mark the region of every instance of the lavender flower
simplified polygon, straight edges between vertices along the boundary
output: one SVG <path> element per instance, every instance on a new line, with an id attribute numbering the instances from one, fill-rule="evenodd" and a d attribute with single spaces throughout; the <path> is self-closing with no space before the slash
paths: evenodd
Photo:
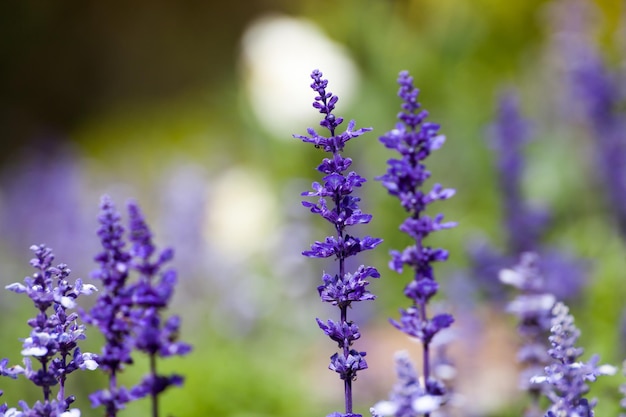
<path id="1" fill-rule="evenodd" d="M 100 360 L 101 368 L 109 374 L 109 387 L 91 395 L 92 407 L 105 406 L 107 417 L 113 417 L 129 402 L 150 395 L 152 403 L 153 417 L 158 415 L 158 395 L 171 385 L 182 385 L 183 379 L 180 375 L 165 376 L 157 374 L 156 358 L 185 354 L 191 350 L 190 345 L 177 341 L 180 324 L 180 318 L 175 316 L 163 321 L 160 313 L 169 303 L 176 281 L 176 273 L 173 269 L 162 270 L 163 265 L 174 257 L 170 248 L 160 253 L 155 262 L 151 259 L 156 250 L 151 233 L 137 205 L 130 202 L 128 209 L 130 217 L 129 240 L 133 247 L 125 250 L 124 229 L 120 222 L 121 218 L 110 199 L 106 196 L 102 198 L 100 220 L 101 227 L 98 232 L 104 250 L 95 258 L 101 267 L 93 273 L 94 278 L 102 280 L 103 292 L 87 318 L 91 324 L 97 325 L 105 337 L 105 344 Z M 150 372 L 138 385 L 129 390 L 118 385 L 117 376 L 124 366 L 132 363 L 131 353 L 134 349 L 147 353 L 150 359 Z M 139 272 L 139 279 L 130 283 L 129 278 L 132 271 Z"/>
<path id="2" fill-rule="evenodd" d="M 579 40 L 575 45 L 570 45 L 576 58 L 570 60 L 575 63 L 569 69 L 569 76 L 574 98 L 582 104 L 585 116 L 590 124 L 593 143 L 595 150 L 595 160 L 600 183 L 608 203 L 607 207 L 612 215 L 622 239 L 626 240 L 626 166 L 623 162 L 626 158 L 626 119 L 622 112 L 624 101 L 623 78 L 611 71 L 601 57 L 599 53 L 591 44 Z"/>
<path id="3" fill-rule="evenodd" d="M 318 325 L 333 341 L 337 342 L 341 352 L 332 355 L 329 369 L 335 371 L 344 382 L 345 414 L 333 413 L 328 416 L 354 417 L 352 399 L 352 381 L 356 378 L 357 372 L 368 367 L 364 358 L 365 354 L 352 348 L 353 342 L 361 337 L 358 326 L 347 318 L 347 311 L 353 302 L 372 300 L 376 297 L 367 290 L 368 278 L 379 278 L 379 273 L 375 268 L 368 266 L 361 266 L 353 273 L 346 271 L 346 259 L 363 251 L 373 249 L 383 240 L 367 236 L 360 238 L 347 233 L 347 227 L 370 222 L 372 216 L 361 212 L 358 204 L 361 199 L 352 195 L 355 188 L 360 187 L 367 180 L 353 171 L 345 173 L 352 164 L 352 160 L 341 155 L 346 142 L 372 129 L 364 128 L 354 130 L 355 122 L 350 121 L 345 132 L 337 134 L 336 130 L 342 123 L 344 119 L 333 114 L 338 97 L 326 91 L 328 81 L 322 78 L 322 73 L 318 70 L 314 70 L 311 75 L 313 82 L 310 87 L 318 94 L 312 106 L 325 116 L 319 124 L 330 132 L 328 137 L 319 135 L 314 129 L 308 128 L 308 136 L 298 135 L 292 136 L 332 154 L 329 158 L 325 158 L 316 169 L 324 175 L 322 184 L 315 181 L 312 185 L 313 191 L 301 193 L 307 197 L 318 197 L 317 203 L 303 201 L 303 205 L 332 224 L 336 232 L 336 236 L 329 236 L 322 242 L 318 241 L 311 245 L 311 250 L 302 252 L 304 256 L 318 258 L 335 257 L 338 261 L 338 272 L 334 274 L 323 273 L 323 284 L 317 288 L 322 300 L 338 307 L 340 311 L 340 321 L 329 320 L 325 323 L 318 318 Z"/>
<path id="4" fill-rule="evenodd" d="M 5 287 L 14 292 L 27 294 L 38 311 L 36 316 L 27 321 L 32 330 L 29 337 L 24 339 L 22 352 L 24 367 L 19 366 L 7 367 L 7 359 L 0 360 L 0 375 L 16 378 L 21 373 L 43 391 L 43 401 L 36 402 L 31 408 L 24 402 L 19 402 L 23 412 L 14 411 L 14 415 L 21 415 L 31 417 L 43 417 L 79 415 L 78 410 L 70 410 L 70 406 L 75 400 L 74 396 L 66 395 L 65 386 L 68 375 L 79 369 L 97 369 L 96 355 L 89 353 L 82 353 L 77 341 L 85 339 L 84 325 L 78 323 L 78 313 L 67 311 L 76 307 L 76 300 L 80 295 L 93 293 L 96 289 L 93 285 L 85 284 L 79 278 L 71 285 L 68 280 L 71 271 L 66 264 L 53 265 L 54 255 L 51 249 L 43 245 L 35 245 L 31 247 L 36 256 L 29 262 L 37 271 L 30 277 L 26 277 L 23 283 L 12 283 Z M 53 398 L 52 386 L 59 386 L 56 398 Z M 33 368 L 33 360 L 39 363 L 38 369 Z"/>
<path id="5" fill-rule="evenodd" d="M 428 247 L 423 240 L 432 232 L 453 227 L 455 223 L 443 221 L 443 215 L 439 214 L 433 218 L 423 213 L 427 206 L 435 201 L 448 199 L 454 195 L 454 190 L 444 188 L 436 183 L 429 192 L 422 191 L 423 184 L 431 175 L 423 163 L 430 153 L 443 145 L 445 137 L 438 134 L 439 125 L 424 121 L 428 115 L 427 111 L 421 110 L 417 98 L 419 92 L 413 85 L 413 80 L 405 70 L 398 77 L 399 90 L 398 95 L 403 101 L 402 110 L 398 115 L 399 122 L 393 130 L 380 137 L 380 141 L 387 147 L 400 153 L 402 159 L 389 159 L 387 173 L 377 178 L 390 193 L 397 197 L 410 216 L 400 225 L 400 230 L 409 235 L 416 243 L 401 251 L 391 251 L 390 268 L 401 273 L 405 265 L 413 269 L 414 279 L 405 287 L 404 294 L 412 301 L 412 305 L 405 310 L 401 310 L 400 321 L 390 321 L 394 326 L 408 335 L 419 339 L 423 346 L 423 384 L 420 398 L 413 400 L 414 405 L 418 400 L 431 405 L 427 407 L 413 407 L 412 412 L 406 411 L 406 407 L 398 406 L 398 410 L 405 410 L 400 414 L 390 413 L 405 416 L 421 414 L 427 415 L 442 404 L 446 395 L 445 387 L 430 374 L 430 345 L 435 335 L 452 324 L 453 318 L 448 314 L 438 314 L 430 318 L 427 313 L 427 303 L 438 291 L 439 286 L 434 276 L 432 262 L 448 260 L 448 252 L 443 249 Z"/>
<path id="6" fill-rule="evenodd" d="M 529 140 L 530 123 L 521 116 L 518 96 L 512 89 L 500 94 L 496 118 L 488 130 L 490 143 L 497 156 L 496 168 L 504 220 L 503 228 L 505 232 L 507 241 L 503 253 L 486 244 L 472 245 L 470 251 L 473 267 L 473 276 L 481 282 L 483 288 L 490 298 L 500 300 L 505 297 L 502 287 L 494 284 L 497 279 L 499 271 L 516 262 L 524 252 L 538 253 L 537 266 L 544 278 L 543 291 L 554 294 L 558 299 L 571 299 L 578 295 L 585 281 L 586 263 L 563 251 L 542 244 L 541 240 L 548 230 L 550 214 L 547 210 L 532 207 L 524 197 L 522 189 L 524 162 L 523 147 Z"/>
<path id="7" fill-rule="evenodd" d="M 519 264 L 512 270 L 508 269 L 502 270 L 500 274 L 500 281 L 518 288 L 521 292 L 508 306 L 508 311 L 515 315 L 519 318 L 518 331 L 523 340 L 523 344 L 518 351 L 517 360 L 525 366 L 520 375 L 520 388 L 528 392 L 531 398 L 531 402 L 524 414 L 525 417 L 540 417 L 544 414 L 539 405 L 540 398 L 545 390 L 544 382 L 533 381 L 532 377 L 542 372 L 550 360 L 544 340 L 551 327 L 552 309 L 556 301 L 555 297 L 545 291 L 544 280 L 538 269 L 538 256 L 532 253 L 524 253 L 521 257 Z"/>
<path id="8" fill-rule="evenodd" d="M 150 372 L 131 392 L 133 398 L 139 398 L 149 395 L 152 403 L 153 416 L 158 416 L 158 395 L 172 385 L 181 386 L 184 380 L 182 376 L 175 374 L 167 376 L 158 374 L 156 363 L 157 358 L 162 358 L 178 355 L 185 355 L 191 351 L 191 346 L 185 343 L 177 341 L 180 327 L 180 317 L 172 316 L 165 320 L 162 317 L 162 310 L 166 308 L 172 297 L 177 278 L 175 269 L 163 269 L 163 266 L 173 258 L 173 250 L 168 248 L 158 254 L 157 258 L 153 260 L 156 250 L 152 240 L 152 235 L 136 203 L 129 203 L 128 208 L 130 218 L 129 239 L 132 244 L 130 253 L 132 257 L 130 266 L 139 273 L 139 280 L 132 288 L 132 297 L 135 308 L 132 312 L 132 321 L 135 326 L 135 348 L 149 356 Z"/>
<path id="9" fill-rule="evenodd" d="M 523 155 L 523 147 L 529 140 L 530 123 L 522 118 L 520 113 L 518 95 L 513 91 L 505 91 L 499 98 L 498 112 L 495 123 L 489 127 L 489 135 L 492 146 L 497 153 L 497 175 L 502 201 L 504 217 L 504 228 L 507 233 L 507 248 L 510 253 L 517 254 L 536 249 L 537 243 L 544 231 L 548 218 L 546 212 L 529 207 L 522 194 L 522 179 L 525 163 Z"/>
<path id="10" fill-rule="evenodd" d="M 551 335 L 549 339 L 552 348 L 547 351 L 552 359 L 552 363 L 546 367 L 543 375 L 539 375 L 532 378 L 531 383 L 546 383 L 550 385 L 546 395 L 552 404 L 545 416 L 550 417 L 564 415 L 571 416 L 586 416 L 593 417 L 593 410 L 596 400 L 590 401 L 583 397 L 589 390 L 586 381 L 595 381 L 599 375 L 613 375 L 616 371 L 615 367 L 608 365 L 598 365 L 599 358 L 596 354 L 587 362 L 581 362 L 577 359 L 583 354 L 583 349 L 576 346 L 580 332 L 575 326 L 573 316 L 569 314 L 569 310 L 563 303 L 559 302 L 552 308 Z"/>
<path id="11" fill-rule="evenodd" d="M 396 367 L 396 372 L 398 379 L 390 395 L 390 399 L 386 401 L 381 401 L 374 405 L 370 410 L 373 417 L 379 417 L 392 415 L 398 417 L 411 417 L 420 414 L 427 414 L 438 409 L 442 403 L 443 396 L 429 394 L 420 383 L 418 375 L 406 351 L 397 352 L 395 357 Z M 438 391 L 444 391 L 445 387 L 438 385 Z"/>
<path id="12" fill-rule="evenodd" d="M 127 389 L 118 385 L 117 379 L 125 364 L 132 364 L 131 352 L 133 348 L 131 312 L 133 306 L 132 289 L 128 282 L 129 276 L 131 254 L 124 248 L 125 244 L 123 236 L 124 229 L 121 223 L 121 218 L 109 196 L 104 196 L 101 201 L 99 218 L 100 226 L 98 233 L 103 249 L 94 259 L 99 263 L 100 268 L 92 273 L 92 277 L 101 281 L 102 293 L 85 319 L 89 323 L 98 327 L 105 340 L 101 355 L 98 360 L 101 369 L 109 375 L 109 387 L 94 393 L 89 397 L 93 407 L 105 406 L 107 417 L 116 416 L 118 411 L 124 408 L 124 404 L 134 400 Z"/>

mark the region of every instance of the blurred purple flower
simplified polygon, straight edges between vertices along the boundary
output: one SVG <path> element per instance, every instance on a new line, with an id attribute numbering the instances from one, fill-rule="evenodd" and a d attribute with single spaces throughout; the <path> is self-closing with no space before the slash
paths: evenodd
<path id="1" fill-rule="evenodd" d="M 396 417 L 416 417 L 422 415 L 426 415 L 439 409 L 442 404 L 444 394 L 446 389 L 440 382 L 431 380 L 430 385 L 424 388 L 420 382 L 417 372 L 414 367 L 407 352 L 403 351 L 396 353 L 395 357 L 397 381 L 392 390 L 389 400 L 381 401 L 375 404 L 370 410 L 373 417 L 395 416 Z"/>
<path id="2" fill-rule="evenodd" d="M 84 183 L 85 173 L 81 164 L 81 154 L 70 148 L 58 148 L 50 142 L 42 140 L 37 146 L 18 156 L 4 166 L 0 172 L 2 187 L 0 191 L 0 232 L 9 255 L 19 253 L 35 241 L 44 241 L 55 248 L 55 253 L 64 260 L 72 256 L 72 265 L 77 271 L 87 267 L 95 246 L 91 246 L 89 220 L 83 209 L 86 192 Z"/>
<path id="3" fill-rule="evenodd" d="M 108 196 L 104 196 L 101 201 L 99 219 L 100 227 L 97 233 L 100 239 L 103 250 L 94 258 L 100 267 L 92 273 L 92 277 L 100 281 L 102 291 L 95 304 L 85 318 L 88 323 L 97 327 L 104 337 L 105 341 L 99 360 L 100 368 L 107 373 L 109 378 L 109 386 L 90 395 L 92 407 L 105 406 L 107 416 L 115 416 L 119 410 L 124 409 L 124 404 L 132 400 L 125 388 L 118 386 L 118 375 L 126 364 L 132 364 L 131 352 L 133 348 L 131 312 L 133 306 L 132 295 L 132 289 L 128 283 L 130 267 L 131 254 L 125 249 L 124 228 L 121 224 L 121 217 L 113 202 Z"/>
<path id="4" fill-rule="evenodd" d="M 158 409 L 157 404 L 157 396 L 171 385 L 181 386 L 183 382 L 183 377 L 179 375 L 164 376 L 157 373 L 156 364 L 156 359 L 177 355 L 185 355 L 191 351 L 191 346 L 178 340 L 180 321 L 179 316 L 172 316 L 163 321 L 162 310 L 167 307 L 172 297 L 177 277 L 174 269 L 165 269 L 164 265 L 173 258 L 173 250 L 168 248 L 156 254 L 156 248 L 152 241 L 152 234 L 139 208 L 136 203 L 132 202 L 127 205 L 130 219 L 129 234 L 129 240 L 132 244 L 131 252 L 131 267 L 139 273 L 139 279 L 133 286 L 133 302 L 135 307 L 132 312 L 135 336 L 135 349 L 148 354 L 150 361 L 150 373 L 131 391 L 135 397 L 150 395 L 154 409 Z"/>
<path id="5" fill-rule="evenodd" d="M 593 410 L 596 400 L 589 401 L 583 397 L 589 390 L 587 382 L 592 382 L 602 375 L 613 375 L 616 371 L 615 367 L 608 365 L 598 365 L 599 359 L 595 354 L 588 362 L 582 362 L 577 359 L 583 354 L 583 349 L 576 346 L 580 331 L 575 326 L 573 316 L 569 314 L 569 310 L 563 303 L 557 302 L 552 309 L 551 334 L 549 340 L 552 348 L 547 351 L 553 361 L 545 369 L 543 375 L 538 375 L 530 380 L 534 383 L 545 383 L 548 388 L 545 394 L 552 403 L 546 416 L 574 415 L 587 416 L 593 416 Z"/>
<path id="6" fill-rule="evenodd" d="M 408 335 L 420 339 L 423 346 L 423 363 L 424 381 L 417 398 L 413 400 L 412 414 L 396 414 L 407 407 L 397 404 L 396 411 L 384 414 L 398 416 L 422 414 L 427 415 L 439 407 L 447 397 L 445 387 L 430 374 L 430 344 L 435 335 L 453 323 L 453 317 L 448 314 L 439 314 L 432 317 L 427 316 L 427 302 L 438 292 L 438 285 L 434 276 L 432 262 L 445 261 L 448 257 L 447 251 L 425 245 L 424 239 L 432 232 L 457 226 L 452 222 L 443 223 L 443 215 L 439 214 L 433 218 L 424 214 L 426 207 L 435 201 L 448 199 L 454 195 L 454 190 L 444 188 L 436 183 L 429 192 L 423 192 L 423 184 L 431 176 L 423 162 L 433 151 L 441 147 L 446 138 L 438 133 L 439 125 L 424 121 L 428 114 L 417 101 L 419 90 L 413 86 L 413 78 L 404 70 L 398 77 L 399 90 L 398 95 L 403 100 L 402 110 L 398 115 L 399 122 L 394 129 L 379 138 L 386 147 L 401 153 L 401 159 L 389 159 L 387 173 L 377 178 L 392 196 L 396 196 L 410 217 L 400 225 L 400 230 L 411 237 L 416 242 L 402 251 L 391 251 L 390 268 L 400 273 L 406 265 L 413 270 L 414 278 L 406 287 L 404 292 L 412 301 L 413 305 L 405 310 L 400 310 L 401 316 L 399 321 L 391 320 L 394 326 Z"/>
<path id="7" fill-rule="evenodd" d="M 625 74 L 623 65 L 612 68 L 609 58 L 604 56 L 599 41 L 595 39 L 599 29 L 604 27 L 601 8 L 595 2 L 586 0 L 558 0 L 551 5 L 550 25 L 554 28 L 552 39 L 553 47 L 547 52 L 561 61 L 565 93 L 561 94 L 563 103 L 561 106 L 569 122 L 577 132 L 581 132 L 581 120 L 591 140 L 593 175 L 595 182 L 593 192 L 600 190 L 605 204 L 604 210 L 610 214 L 621 238 L 626 241 L 626 159 L 626 116 L 623 111 L 626 101 Z M 617 51 L 623 51 L 623 38 L 617 41 Z M 623 15 L 620 28 L 617 33 L 623 35 Z"/>
<path id="8" fill-rule="evenodd" d="M 538 268 L 538 256 L 533 253 L 527 252 L 522 254 L 519 263 L 512 269 L 503 269 L 500 273 L 500 279 L 503 283 L 517 288 L 520 292 L 507 306 L 507 310 L 518 317 L 518 331 L 522 340 L 522 344 L 517 354 L 517 360 L 523 367 L 520 376 L 520 389 L 528 392 L 531 400 L 529 407 L 525 410 L 524 417 L 542 417 L 544 413 L 540 406 L 539 402 L 546 389 L 544 382 L 539 381 L 533 382 L 532 377 L 542 372 L 550 359 L 545 341 L 552 326 L 552 309 L 556 301 L 555 296 L 546 291 L 544 279 Z"/>
<path id="9" fill-rule="evenodd" d="M 151 233 L 136 203 L 128 203 L 130 222 L 128 239 L 131 247 L 127 250 L 121 218 L 109 197 L 105 196 L 102 200 L 99 219 L 101 226 L 98 232 L 104 250 L 95 259 L 101 266 L 92 275 L 102 282 L 103 292 L 87 317 L 88 321 L 98 327 L 106 340 L 100 360 L 101 368 L 109 374 L 109 388 L 94 392 L 90 397 L 93 407 L 105 406 L 107 416 L 115 416 L 128 402 L 150 395 L 153 403 L 153 412 L 157 412 L 157 396 L 170 385 L 181 385 L 183 378 L 177 375 L 169 377 L 158 375 L 156 369 L 156 358 L 187 354 L 192 348 L 188 345 L 177 341 L 180 324 L 180 320 L 176 315 L 163 322 L 160 311 L 167 306 L 172 296 L 177 275 L 173 269 L 162 270 L 163 265 L 173 258 L 173 251 L 167 248 L 152 259 L 156 252 Z M 117 377 L 125 365 L 132 363 L 131 352 L 135 349 L 147 353 L 150 358 L 150 372 L 141 383 L 130 390 L 117 385 Z M 139 279 L 129 282 L 131 271 L 139 272 Z"/>
<path id="10" fill-rule="evenodd" d="M 507 233 L 507 248 L 510 253 L 518 254 L 535 249 L 537 243 L 544 231 L 548 220 L 547 211 L 529 207 L 523 196 L 522 189 L 522 180 L 525 163 L 523 155 L 524 146 L 529 139 L 530 123 L 521 117 L 517 93 L 511 91 L 507 91 L 501 94 L 495 123 L 489 127 L 489 137 L 491 144 L 497 155 L 497 176 L 502 200 L 504 219 L 504 228 Z"/>
<path id="11" fill-rule="evenodd" d="M 391 415 L 399 417 L 407 417 L 414 416 L 418 413 L 413 408 L 413 404 L 414 400 L 424 395 L 424 391 L 419 381 L 418 375 L 406 351 L 396 352 L 395 358 L 397 381 L 391 393 L 389 401 L 381 401 L 374 405 L 370 411 L 374 417 L 379 417 Z"/>
<path id="12" fill-rule="evenodd" d="M 369 285 L 367 278 L 376 278 L 380 276 L 375 268 L 361 265 L 354 273 L 346 272 L 346 259 L 364 251 L 374 249 L 383 240 L 367 236 L 360 238 L 347 234 L 347 227 L 370 222 L 372 216 L 361 212 L 359 206 L 360 198 L 351 195 L 355 188 L 361 186 L 367 180 L 353 171 L 346 173 L 352 163 L 352 159 L 343 157 L 340 153 L 349 140 L 360 136 L 372 128 L 354 129 L 356 122 L 350 121 L 345 132 L 336 134 L 336 130 L 344 120 L 332 113 L 339 98 L 326 90 L 328 81 L 322 78 L 322 73 L 318 70 L 314 70 L 311 75 L 313 82 L 310 87 L 317 93 L 313 106 L 325 117 L 319 124 L 330 132 L 328 137 L 319 135 L 314 129 L 308 128 L 308 136 L 298 135 L 292 136 L 332 154 L 329 158 L 325 158 L 316 169 L 324 175 L 323 183 L 313 182 L 312 187 L 313 191 L 303 192 L 302 196 L 318 198 L 316 203 L 303 200 L 302 205 L 332 224 L 338 234 L 326 238 L 323 242 L 318 241 L 311 245 L 311 250 L 302 252 L 304 256 L 318 258 L 335 257 L 338 261 L 338 272 L 334 274 L 323 273 L 323 284 L 317 288 L 322 300 L 340 308 L 340 321 L 329 320 L 325 323 L 317 318 L 318 326 L 333 340 L 338 343 L 341 353 L 335 353 L 331 358 L 329 369 L 335 371 L 344 382 L 345 414 L 336 413 L 330 414 L 345 417 L 358 415 L 352 413 L 352 381 L 356 378 L 357 372 L 367 368 L 365 353 L 351 348 L 353 342 L 361 336 L 357 325 L 347 319 L 347 311 L 352 302 L 372 300 L 376 297 L 365 288 Z"/>
<path id="13" fill-rule="evenodd" d="M 538 254 L 537 266 L 545 280 L 544 289 L 561 300 L 576 298 L 585 283 L 587 268 L 586 262 L 560 250 L 542 244 L 542 240 L 549 227 L 549 212 L 544 209 L 538 209 L 529 205 L 522 192 L 524 162 L 523 153 L 524 146 L 529 140 L 530 123 L 521 117 L 517 94 L 510 90 L 501 94 L 495 121 L 488 129 L 488 135 L 491 146 L 495 150 L 497 159 L 497 169 L 504 221 L 504 229 L 507 242 L 504 251 L 498 251 L 485 242 L 471 244 L 468 250 L 472 265 L 472 274 L 491 299 L 497 301 L 504 301 L 505 293 L 497 283 L 499 271 L 516 262 L 523 252 L 533 252 Z"/>
<path id="14" fill-rule="evenodd" d="M 581 104 L 582 109 L 591 129 L 591 137 L 595 150 L 595 164 L 598 175 L 597 180 L 604 192 L 608 205 L 607 209 L 612 215 L 622 239 L 626 240 L 626 163 L 626 117 L 622 110 L 626 99 L 623 85 L 624 79 L 610 70 L 597 49 L 589 42 L 578 41 L 568 49 L 570 55 L 568 72 L 570 85 L 575 101 Z"/>

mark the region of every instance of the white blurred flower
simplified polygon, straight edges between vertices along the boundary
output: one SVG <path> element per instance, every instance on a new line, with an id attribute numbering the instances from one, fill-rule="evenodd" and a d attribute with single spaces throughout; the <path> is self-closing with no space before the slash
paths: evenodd
<path id="1" fill-rule="evenodd" d="M 442 401 L 442 397 L 438 396 L 428 395 L 424 395 L 417 398 L 413 401 L 412 406 L 413 410 L 420 414 L 428 414 L 440 408 Z"/>
<path id="2" fill-rule="evenodd" d="M 502 269 L 499 274 L 499 279 L 502 283 L 514 286 L 520 289 L 525 281 L 524 276 L 518 272 L 514 270 L 510 269 Z"/>
<path id="3" fill-rule="evenodd" d="M 329 39 L 318 26 L 308 20 L 276 15 L 260 17 L 251 24 L 243 35 L 241 56 L 242 74 L 249 102 L 254 113 L 264 128 L 275 136 L 290 140 L 292 133 L 304 133 L 316 112 L 311 106 L 314 96 L 309 86 L 312 81 L 309 76 L 315 68 L 323 72 L 324 78 L 330 80 L 329 90 L 339 97 L 342 106 L 346 105 L 354 95 L 359 76 L 357 68 L 344 46 Z"/>
<path id="4" fill-rule="evenodd" d="M 374 416 L 378 416 L 382 417 L 389 416 L 393 416 L 398 410 L 398 405 L 391 401 L 380 401 L 370 408 L 370 413 Z"/>
<path id="5" fill-rule="evenodd" d="M 551 294 L 531 294 L 529 295 L 520 295 L 506 306 L 507 311 L 513 314 L 522 315 L 528 312 L 549 311 L 556 302 L 556 298 Z"/>
<path id="6" fill-rule="evenodd" d="M 209 241 L 215 242 L 226 255 L 232 255 L 236 257 L 248 255 L 253 252 L 265 248 L 268 236 L 272 233 L 276 223 L 277 204 L 269 182 L 258 172 L 242 168 L 233 168 L 216 179 L 207 207 L 207 217 L 208 221 L 206 232 Z"/>

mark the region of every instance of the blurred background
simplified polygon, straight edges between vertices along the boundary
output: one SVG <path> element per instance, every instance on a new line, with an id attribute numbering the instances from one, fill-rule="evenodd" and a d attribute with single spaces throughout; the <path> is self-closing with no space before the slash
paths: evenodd
<path id="1" fill-rule="evenodd" d="M 326 367 L 336 346 L 319 331 L 314 318 L 334 318 L 336 311 L 320 303 L 316 289 L 323 269 L 332 270 L 332 263 L 301 257 L 300 252 L 333 231 L 300 205 L 300 194 L 321 178 L 316 168 L 324 153 L 291 137 L 319 124 L 308 74 L 318 67 L 329 80 L 329 90 L 341 97 L 335 113 L 375 130 L 349 143 L 344 154 L 353 158 L 355 170 L 370 180 L 359 192 L 365 210 L 375 217 L 361 233 L 383 238 L 385 243 L 356 261 L 378 267 L 383 277 L 370 285 L 379 300 L 355 307 L 351 313 L 363 331 L 357 349 L 368 351 L 369 368 L 355 384 L 355 411 L 369 416 L 368 407 L 386 397 L 394 382 L 393 352 L 406 349 L 418 358 L 420 348 L 387 323 L 409 304 L 401 290 L 410 278 L 387 270 L 388 251 L 410 244 L 396 229 L 406 215 L 373 178 L 386 170 L 386 160 L 393 156 L 376 138 L 394 127 L 399 106 L 396 80 L 399 70 L 410 70 L 430 120 L 440 124 L 448 142 L 427 161 L 435 182 L 457 190 L 455 198 L 431 207 L 460 226 L 428 238 L 430 244 L 450 250 L 450 260 L 435 269 L 443 288 L 432 309 L 453 312 L 457 318 L 448 355 L 456 367 L 455 389 L 464 399 L 461 415 L 520 415 L 526 399 L 517 389 L 515 318 L 503 312 L 512 293 L 497 281 L 497 269 L 514 266 L 521 250 L 536 250 L 544 257 L 553 288 L 567 282 L 563 296 L 575 314 L 587 360 L 593 352 L 617 366 L 626 357 L 622 319 L 624 293 L 626 200 L 620 198 L 626 166 L 625 140 L 617 133 L 607 161 L 603 127 L 621 125 L 624 53 L 624 3 L 620 1 L 378 0 L 276 0 L 99 2 L 90 0 L 46 2 L 7 0 L 0 3 L 0 275 L 4 286 L 29 276 L 30 244 L 46 243 L 73 271 L 73 277 L 89 278 L 99 246 L 95 233 L 100 195 L 109 194 L 125 216 L 126 200 L 135 199 L 144 211 L 160 247 L 173 246 L 180 281 L 170 313 L 183 316 L 182 339 L 195 345 L 190 356 L 162 361 L 162 370 L 186 374 L 185 386 L 165 393 L 162 415 L 264 417 L 325 415 L 343 408 L 342 382 Z M 528 127 L 527 141 L 510 145 L 522 159 L 517 186 L 527 212 L 511 212 L 502 183 L 502 154 L 510 146 L 492 137 L 501 91 L 515 91 L 520 113 Z M 598 122 L 572 74 L 592 60 L 575 47 L 582 46 L 612 76 L 610 122 Z M 2 342 L 0 356 L 19 363 L 20 339 L 28 335 L 26 319 L 35 313 L 25 298 L 6 291 L 0 297 Z M 619 375 L 595 384 L 591 394 L 600 398 L 597 413 L 617 413 Z M 83 373 L 69 386 L 85 416 L 100 415 L 84 398 L 105 381 Z M 516 247 L 511 222 L 540 213 L 542 220 L 530 243 Z M 39 396 L 27 383 L 2 379 L 0 384 L 10 405 L 22 397 L 32 402 Z M 148 368 L 141 359 L 125 373 L 123 382 L 132 386 Z M 124 415 L 145 415 L 148 403 L 134 403 Z M 98 335 L 89 333 L 88 348 L 98 352 Z"/>

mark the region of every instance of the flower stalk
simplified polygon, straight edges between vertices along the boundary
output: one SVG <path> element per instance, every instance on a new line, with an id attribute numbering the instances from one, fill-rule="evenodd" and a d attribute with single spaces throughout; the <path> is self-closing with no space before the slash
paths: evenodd
<path id="1" fill-rule="evenodd" d="M 23 283 L 15 283 L 5 286 L 10 291 L 26 294 L 31 300 L 38 311 L 36 316 L 28 320 L 28 324 L 32 329 L 29 337 L 23 339 L 22 352 L 24 367 L 18 365 L 7 368 L 8 359 L 0 360 L 0 375 L 15 379 L 20 373 L 42 390 L 43 401 L 38 401 L 31 407 L 23 401 L 19 403 L 23 411 L 19 412 L 13 409 L 15 416 L 41 417 L 62 416 L 62 417 L 80 415 L 79 410 L 69 408 L 75 400 L 75 396 L 66 394 L 65 386 L 68 375 L 79 369 L 92 371 L 98 367 L 96 354 L 81 352 L 78 342 L 85 339 L 85 326 L 78 323 L 78 313 L 68 311 L 76 308 L 76 299 L 81 295 L 89 295 L 97 290 L 95 286 L 83 283 L 81 279 L 76 279 L 72 285 L 69 281 L 70 269 L 66 264 L 52 265 L 55 257 L 50 248 L 42 244 L 30 247 L 36 256 L 29 262 L 36 271 L 32 276 L 25 278 Z M 58 385 L 57 395 L 54 399 L 52 387 Z M 33 366 L 33 362 L 39 363 L 38 369 Z"/>
<path id="2" fill-rule="evenodd" d="M 428 205 L 436 201 L 448 199 L 454 195 L 454 190 L 444 188 L 436 183 L 429 192 L 423 192 L 423 184 L 431 176 L 423 162 L 432 152 L 443 145 L 446 137 L 438 134 L 439 125 L 424 121 L 428 115 L 427 111 L 421 110 L 417 98 L 419 91 L 413 85 L 413 79 L 405 70 L 399 74 L 398 82 L 400 86 L 398 94 L 403 101 L 402 110 L 398 115 L 399 122 L 395 128 L 378 139 L 387 147 L 400 153 L 400 159 L 389 159 L 387 172 L 377 178 L 392 196 L 397 197 L 409 216 L 398 228 L 409 236 L 416 242 L 401 251 L 391 250 L 390 268 L 401 274 L 405 266 L 413 269 L 413 279 L 405 288 L 404 293 L 411 301 L 411 306 L 400 311 L 401 315 L 399 321 L 390 320 L 396 328 L 410 336 L 420 340 L 423 348 L 422 364 L 423 382 L 421 392 L 415 394 L 411 402 L 412 410 L 401 410 L 402 407 L 385 407 L 389 414 L 406 416 L 422 414 L 427 416 L 445 402 L 447 393 L 444 385 L 431 376 L 430 345 L 435 335 L 452 324 L 454 318 L 449 314 L 438 314 L 430 317 L 427 308 L 428 301 L 438 292 L 439 285 L 435 279 L 432 262 L 448 260 L 447 250 L 427 246 L 424 241 L 429 234 L 436 231 L 454 227 L 456 223 L 443 221 L 443 215 L 439 214 L 433 218 L 423 213 Z M 373 412 L 378 416 L 380 411 L 375 408 Z"/>
<path id="3" fill-rule="evenodd" d="M 320 135 L 312 128 L 307 129 L 308 135 L 293 135 L 306 143 L 310 143 L 330 154 L 316 169 L 324 175 L 322 183 L 316 182 L 312 184 L 312 190 L 301 194 L 306 197 L 317 197 L 317 202 L 303 201 L 303 205 L 332 224 L 337 234 L 327 237 L 323 242 L 317 241 L 311 245 L 311 249 L 303 252 L 304 256 L 316 258 L 334 257 L 338 262 L 337 273 L 332 275 L 324 272 L 322 276 L 323 284 L 317 288 L 323 302 L 331 303 L 339 308 L 339 321 L 329 320 L 325 323 L 317 317 L 318 326 L 329 338 L 337 343 L 341 352 L 331 356 L 329 368 L 339 374 L 340 379 L 344 381 L 344 391 L 345 413 L 333 413 L 329 416 L 340 417 L 360 416 L 353 413 L 352 383 L 356 378 L 357 372 L 368 367 L 364 357 L 367 353 L 355 350 L 352 345 L 361 335 L 357 324 L 349 320 L 347 312 L 352 303 L 376 298 L 367 290 L 368 278 L 379 278 L 379 273 L 374 267 L 360 265 L 354 273 L 346 271 L 346 259 L 361 252 L 372 249 L 381 243 L 381 239 L 368 236 L 360 238 L 348 233 L 349 227 L 370 222 L 372 216 L 361 212 L 359 206 L 360 198 L 352 195 L 355 188 L 360 187 L 367 181 L 354 171 L 347 172 L 352 163 L 351 159 L 340 155 L 346 142 L 371 130 L 371 128 L 362 128 L 355 130 L 355 121 L 350 121 L 345 131 L 337 134 L 336 129 L 344 122 L 342 118 L 332 113 L 339 98 L 326 90 L 328 81 L 322 78 L 322 73 L 318 70 L 314 70 L 311 75 L 313 82 L 310 87 L 317 93 L 313 105 L 324 117 L 319 124 L 329 132 L 328 137 Z"/>

